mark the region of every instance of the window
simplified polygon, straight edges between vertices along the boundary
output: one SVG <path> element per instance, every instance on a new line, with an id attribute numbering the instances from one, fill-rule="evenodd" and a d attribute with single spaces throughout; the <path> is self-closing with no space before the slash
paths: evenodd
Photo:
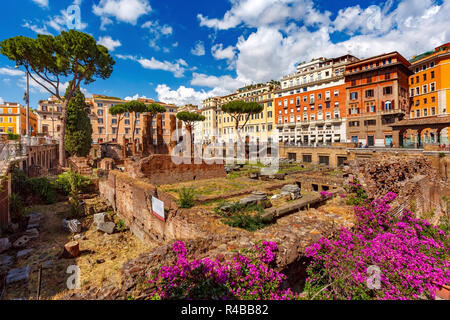
<path id="1" fill-rule="evenodd" d="M 98 109 L 97 114 L 99 116 L 103 116 L 103 110 L 102 109 Z"/>
<path id="2" fill-rule="evenodd" d="M 117 119 L 113 118 L 112 120 L 112 124 L 117 124 Z"/>
<path id="3" fill-rule="evenodd" d="M 101 134 L 103 133 L 103 128 L 102 127 L 98 127 L 98 133 Z M 59 131 L 59 130 L 58 129 L 58 131 Z"/>
<path id="4" fill-rule="evenodd" d="M 425 74 L 427 73 L 423 74 L 423 81 L 426 81 L 427 79 L 427 74 Z"/>
<path id="5" fill-rule="evenodd" d="M 268 115 L 267 116 L 268 118 L 272 118 L 272 111 L 268 111 Z"/>
<path id="6" fill-rule="evenodd" d="M 98 118 L 98 124 L 103 124 L 103 118 Z"/>
<path id="7" fill-rule="evenodd" d="M 432 116 L 436 115 L 436 108 L 435 107 L 431 107 L 431 115 L 434 115 Z"/>
<path id="8" fill-rule="evenodd" d="M 416 117 L 420 117 L 421 115 L 420 109 L 417 109 L 416 112 Z"/>
<path id="9" fill-rule="evenodd" d="M 365 91 L 365 96 L 366 98 L 370 98 L 374 97 L 374 90 L 372 89 L 368 90 Z"/>
<path id="10" fill-rule="evenodd" d="M 391 101 L 386 101 L 385 104 L 385 110 L 390 110 L 392 109 L 392 105 Z"/>
<path id="11" fill-rule="evenodd" d="M 386 73 L 385 76 L 385 80 L 389 80 L 391 77 L 390 78 L 390 73 Z"/>
<path id="12" fill-rule="evenodd" d="M 426 94 L 428 91 L 428 86 L 427 85 L 423 85 L 423 94 Z"/>
<path id="13" fill-rule="evenodd" d="M 435 91 L 435 83 L 431 83 L 430 86 L 430 91 L 433 92 Z"/>
<path id="14" fill-rule="evenodd" d="M 384 87 L 383 90 L 383 95 L 391 95 L 393 91 L 392 88 L 392 86 L 388 86 L 390 87 Z"/>
<path id="15" fill-rule="evenodd" d="M 334 93 L 335 98 L 336 97 L 339 96 L 339 90 L 335 90 Z"/>
<path id="16" fill-rule="evenodd" d="M 426 108 L 424 109 L 423 110 L 423 115 L 424 117 L 428 116 L 428 109 Z"/>
<path id="17" fill-rule="evenodd" d="M 434 79 L 435 77 L 435 71 L 431 71 L 431 79 Z"/>
<path id="18" fill-rule="evenodd" d="M 353 100 L 357 100 L 358 98 L 358 93 L 356 92 L 352 92 L 350 95 L 350 99 Z"/>

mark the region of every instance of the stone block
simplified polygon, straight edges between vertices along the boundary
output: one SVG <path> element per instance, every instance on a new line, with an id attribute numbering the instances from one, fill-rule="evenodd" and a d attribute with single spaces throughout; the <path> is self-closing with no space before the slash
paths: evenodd
<path id="1" fill-rule="evenodd" d="M 3 238 L 1 239 L 0 240 L 0 253 L 1 253 L 9 249 L 10 249 L 11 245 L 9 239 L 7 238 Z"/>
<path id="2" fill-rule="evenodd" d="M 2 268 L 7 267 L 11 265 L 12 265 L 13 261 L 12 257 L 8 255 L 0 255 L 0 267 Z"/>
<path id="3" fill-rule="evenodd" d="M 32 239 L 35 239 L 39 237 L 39 231 L 35 228 L 31 229 L 28 229 L 25 233 L 25 235 Z"/>
<path id="4" fill-rule="evenodd" d="M 6 279 L 6 283 L 8 284 L 20 281 L 28 280 L 30 275 L 30 268 L 29 266 L 25 266 L 27 267 L 13 269 L 8 272 Z"/>
<path id="5" fill-rule="evenodd" d="M 21 248 L 25 246 L 32 239 L 29 236 L 25 235 L 21 237 L 13 243 L 13 247 L 16 248 Z"/>
<path id="6" fill-rule="evenodd" d="M 35 250 L 31 249 L 24 249 L 26 250 L 22 250 L 17 253 L 17 259 L 23 259 L 31 255 L 31 253 Z"/>
<path id="7" fill-rule="evenodd" d="M 97 226 L 102 223 L 108 222 L 107 221 L 108 214 L 105 212 L 102 213 L 100 213 L 94 214 L 94 224 Z"/>
<path id="8" fill-rule="evenodd" d="M 97 230 L 100 231 L 104 232 L 108 234 L 110 234 L 114 233 L 115 225 L 115 223 L 111 222 L 103 222 L 105 223 L 101 223 L 97 226 Z"/>

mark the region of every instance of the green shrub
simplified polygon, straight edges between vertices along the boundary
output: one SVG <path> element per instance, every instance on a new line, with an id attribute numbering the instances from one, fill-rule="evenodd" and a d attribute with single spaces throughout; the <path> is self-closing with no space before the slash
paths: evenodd
<path id="1" fill-rule="evenodd" d="M 25 212 L 25 205 L 23 200 L 21 196 L 15 193 L 12 193 L 9 199 L 9 204 L 10 212 L 12 220 L 16 221 L 21 219 L 24 216 Z"/>
<path id="2" fill-rule="evenodd" d="M 35 194 L 39 195 L 42 200 L 45 204 L 53 204 L 57 202 L 57 198 L 58 196 L 56 190 L 56 189 L 52 183 L 47 178 L 43 177 L 44 178 L 33 178 L 29 179 L 29 181 Z"/>
<path id="3" fill-rule="evenodd" d="M 127 230 L 128 229 L 124 221 L 123 220 L 119 220 L 116 225 L 116 228 L 118 232 L 123 232 Z"/>
<path id="4" fill-rule="evenodd" d="M 19 140 L 20 136 L 20 135 L 10 132 L 8 132 L 8 134 L 7 139 L 11 141 Z"/>
<path id="5" fill-rule="evenodd" d="M 222 212 L 221 207 L 225 205 L 225 203 L 220 203 L 214 211 L 225 218 L 222 221 L 222 222 L 232 227 L 240 228 L 252 232 L 256 231 L 265 227 L 272 222 L 270 221 L 266 221 L 261 217 L 264 212 L 264 207 L 261 205 L 244 205 L 238 202 L 231 204 L 231 205 L 227 213 Z"/>
<path id="6" fill-rule="evenodd" d="M 179 204 L 181 208 L 191 208 L 195 206 L 195 191 L 193 188 L 189 188 L 183 187 L 183 188 L 177 191 L 177 192 L 179 196 Z"/>
<path id="7" fill-rule="evenodd" d="M 90 185 L 92 183 L 90 179 L 79 174 L 70 169 L 70 170 L 58 176 L 58 178 L 55 182 L 56 187 L 59 191 L 65 195 L 78 194 L 83 192 L 87 192 Z"/>
<path id="8" fill-rule="evenodd" d="M 13 193 L 20 195 L 24 200 L 31 195 L 35 195 L 39 197 L 44 204 L 51 204 L 56 203 L 58 196 L 55 185 L 46 177 L 38 178 L 30 178 L 22 171 L 17 168 L 13 170 L 12 179 L 12 185 Z"/>

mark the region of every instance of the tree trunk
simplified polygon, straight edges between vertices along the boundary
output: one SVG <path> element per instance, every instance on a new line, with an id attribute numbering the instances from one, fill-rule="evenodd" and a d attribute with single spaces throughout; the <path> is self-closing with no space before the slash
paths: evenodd
<path id="1" fill-rule="evenodd" d="M 136 113 L 134 113 L 134 117 L 132 133 L 132 152 L 133 156 L 136 154 L 136 150 L 135 135 L 136 119 L 137 121 L 136 117 Z"/>
<path id="2" fill-rule="evenodd" d="M 60 167 L 64 167 L 66 163 L 65 141 L 66 120 L 68 111 L 67 108 L 70 99 L 66 99 L 62 107 L 62 121 L 60 130 L 59 149 L 59 165 Z"/>
<path id="3" fill-rule="evenodd" d="M 152 154 L 153 152 L 154 145 L 153 138 L 153 122 L 154 114 L 149 114 L 149 122 L 148 126 L 147 126 L 149 130 L 148 135 L 148 139 L 149 141 L 147 143 L 149 147 L 149 151 L 148 149 L 149 154 Z"/>
<path id="4" fill-rule="evenodd" d="M 195 158 L 194 157 L 193 142 L 192 129 L 192 125 L 190 124 L 186 124 L 186 129 L 189 136 L 190 150 L 191 159 Z"/>
<path id="5" fill-rule="evenodd" d="M 116 135 L 116 143 L 119 144 L 118 138 L 119 134 L 120 127 L 120 123 L 122 119 L 120 119 L 120 114 L 118 117 L 118 123 Z"/>

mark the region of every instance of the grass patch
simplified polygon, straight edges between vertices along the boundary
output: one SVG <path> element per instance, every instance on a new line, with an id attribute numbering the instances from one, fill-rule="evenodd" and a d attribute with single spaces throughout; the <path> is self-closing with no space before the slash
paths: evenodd
<path id="1" fill-rule="evenodd" d="M 230 208 L 228 212 L 223 212 L 220 208 L 227 204 L 225 202 L 221 202 L 214 210 L 217 214 L 223 217 L 222 222 L 232 227 L 239 228 L 252 232 L 256 231 L 263 228 L 267 226 L 270 222 L 263 219 L 262 215 L 264 212 L 264 207 L 261 205 L 250 205 L 246 206 L 238 202 L 231 204 Z"/>

